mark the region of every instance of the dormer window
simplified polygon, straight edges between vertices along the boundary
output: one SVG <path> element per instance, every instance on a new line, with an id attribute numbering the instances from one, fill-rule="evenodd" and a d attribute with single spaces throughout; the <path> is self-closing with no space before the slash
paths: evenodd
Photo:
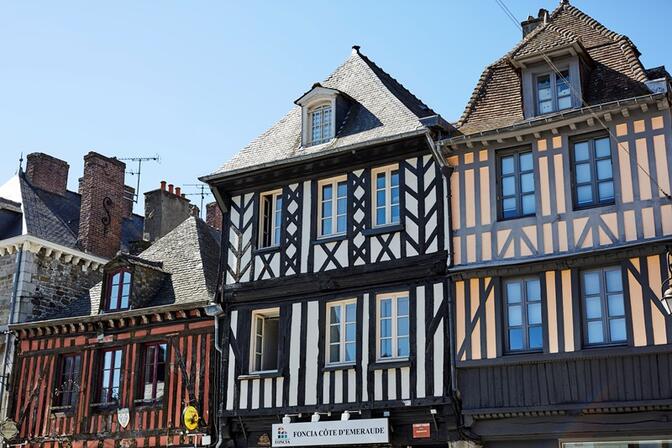
<path id="1" fill-rule="evenodd" d="M 536 76 L 536 85 L 537 113 L 541 115 L 571 108 L 572 104 L 569 70 L 563 70 L 558 73 L 554 72 Z"/>
<path id="2" fill-rule="evenodd" d="M 332 131 L 332 105 L 329 103 L 312 108 L 309 113 L 311 126 L 310 134 L 311 136 L 310 144 L 314 145 L 323 143 L 333 138 Z"/>
<path id="3" fill-rule="evenodd" d="M 107 282 L 107 290 L 105 311 L 116 311 L 128 309 L 129 307 L 131 291 L 131 280 L 132 276 L 130 271 L 123 269 L 108 273 Z"/>

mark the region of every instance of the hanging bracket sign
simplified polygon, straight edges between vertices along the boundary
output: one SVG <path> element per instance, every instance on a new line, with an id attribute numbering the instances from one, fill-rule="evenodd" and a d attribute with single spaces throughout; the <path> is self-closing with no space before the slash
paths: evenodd
<path id="1" fill-rule="evenodd" d="M 303 423 L 272 424 L 272 447 L 312 446 L 389 443 L 389 427 L 387 418 L 378 418 L 376 419 L 361 419 L 342 421 L 307 422 Z"/>

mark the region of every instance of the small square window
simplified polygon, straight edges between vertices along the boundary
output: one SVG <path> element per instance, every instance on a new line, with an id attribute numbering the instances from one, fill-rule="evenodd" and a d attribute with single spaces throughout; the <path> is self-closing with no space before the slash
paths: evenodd
<path id="1" fill-rule="evenodd" d="M 258 372 L 277 371 L 278 367 L 279 331 L 279 308 L 274 309 L 256 310 L 252 313 L 251 355 L 250 372 L 253 373 Z"/>
<path id="2" fill-rule="evenodd" d="M 310 145 L 315 145 L 327 142 L 333 138 L 332 125 L 333 117 L 331 104 L 325 104 L 310 109 L 308 113 L 310 128 Z"/>
<path id="3" fill-rule="evenodd" d="M 264 248 L 280 246 L 281 239 L 282 217 L 283 199 L 281 190 L 276 190 L 260 194 L 259 201 L 259 247 Z"/>
<path id="4" fill-rule="evenodd" d="M 130 301 L 132 277 L 130 270 L 121 269 L 107 274 L 107 291 L 104 310 L 107 311 L 116 311 L 128 309 Z"/>
<path id="5" fill-rule="evenodd" d="M 536 76 L 536 87 L 535 91 L 537 107 L 537 114 L 541 115 L 572 108 L 571 84 L 569 70 L 563 70 L 558 73 L 554 72 Z"/>

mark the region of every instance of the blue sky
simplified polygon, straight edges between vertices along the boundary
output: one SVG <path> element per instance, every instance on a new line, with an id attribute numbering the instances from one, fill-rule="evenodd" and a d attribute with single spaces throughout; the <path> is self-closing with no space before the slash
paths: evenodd
<path id="1" fill-rule="evenodd" d="M 346 59 L 353 44 L 448 120 L 458 118 L 483 68 L 519 41 L 520 33 L 493 0 L 450 1 L 238 1 L 118 1 L 110 2 L 72 1 L 3 1 L 0 10 L 0 184 L 16 172 L 20 153 L 42 151 L 70 162 L 70 189 L 75 189 L 82 170 L 82 156 L 91 149 L 113 157 L 161 155 L 161 164 L 147 164 L 142 177 L 142 191 L 156 188 L 162 178 L 177 185 L 195 183 L 200 175 L 208 174 L 286 113 L 295 99 Z M 672 2 L 663 0 L 635 3 L 630 0 L 575 0 L 571 2 L 616 32 L 628 35 L 643 54 L 644 66 L 672 65 L 672 49 L 668 36 Z M 553 10 L 557 0 L 506 0 L 508 6 L 520 21 L 542 7 Z M 135 185 L 135 178 L 127 175 L 127 184 Z"/>

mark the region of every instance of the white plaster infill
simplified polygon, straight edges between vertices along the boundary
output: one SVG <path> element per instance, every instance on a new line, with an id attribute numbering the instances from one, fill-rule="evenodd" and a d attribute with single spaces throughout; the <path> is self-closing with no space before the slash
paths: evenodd
<path id="1" fill-rule="evenodd" d="M 45 256 L 54 258 L 63 262 L 81 266 L 82 271 L 94 270 L 102 270 L 103 266 L 110 260 L 71 248 L 29 235 L 21 235 L 6 239 L 0 241 L 0 256 L 8 255 L 14 254 L 22 248 L 36 255 L 42 252 Z"/>

